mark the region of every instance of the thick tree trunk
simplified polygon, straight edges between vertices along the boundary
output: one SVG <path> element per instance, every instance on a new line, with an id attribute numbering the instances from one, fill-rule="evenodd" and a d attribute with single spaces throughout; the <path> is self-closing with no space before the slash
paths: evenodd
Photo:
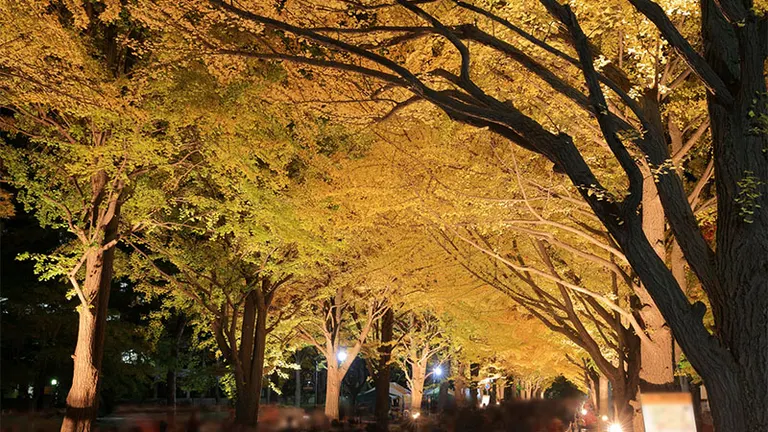
<path id="1" fill-rule="evenodd" d="M 635 293 L 641 304 L 636 308 L 649 338 L 641 338 L 640 353 L 640 387 L 642 391 L 660 391 L 671 390 L 674 386 L 674 364 L 673 341 L 672 334 L 666 322 L 651 296 L 645 288 L 641 286 Z M 663 208 L 653 176 L 645 163 L 641 169 L 644 175 L 642 205 L 642 220 L 643 232 L 656 253 L 662 260 L 666 258 L 665 235 L 665 218 Z M 636 407 L 639 416 L 640 411 L 639 404 Z"/>
<path id="2" fill-rule="evenodd" d="M 87 293 L 91 284 L 105 285 L 103 289 L 95 288 L 99 293 L 92 309 L 79 308 L 79 321 L 77 345 L 73 356 L 74 364 L 74 371 L 72 385 L 68 394 L 65 418 L 61 428 L 61 432 L 90 431 L 92 422 L 98 413 L 98 393 L 103 352 L 104 330 L 106 323 L 106 305 L 108 301 L 111 276 L 112 259 L 107 263 L 103 254 L 94 254 L 88 261 L 87 270 L 88 274 L 84 287 Z M 109 272 L 105 266 L 109 266 Z"/>
<path id="3" fill-rule="evenodd" d="M 502 402 L 504 399 L 504 388 L 505 390 L 507 384 L 506 379 L 502 378 L 501 377 L 494 385 L 494 386 L 496 393 L 496 402 Z"/>
<path id="4" fill-rule="evenodd" d="M 457 407 L 462 407 L 466 405 L 466 398 L 465 394 L 466 384 L 466 380 L 465 376 L 466 370 L 466 364 L 460 360 L 457 360 L 457 370 L 456 374 L 454 378 L 455 394 L 455 401 Z"/>
<path id="5" fill-rule="evenodd" d="M 702 0 L 702 34 L 707 62 L 732 93 L 733 103 L 724 103 L 721 98 L 709 95 L 708 100 L 713 145 L 718 215 L 715 253 L 704 250 L 684 235 L 678 237 L 688 262 L 697 274 L 709 298 L 715 321 L 717 339 L 711 338 L 699 323 L 704 308 L 698 307 L 689 312 L 677 302 L 670 301 L 664 313 L 689 360 L 703 378 L 708 391 L 716 431 L 747 431 L 768 430 L 768 317 L 768 264 L 768 183 L 767 136 L 757 120 L 766 115 L 767 106 L 764 70 L 766 26 L 747 9 L 712 0 Z M 683 222 L 671 220 L 674 234 L 685 234 Z M 663 283 L 654 294 L 662 299 L 670 288 Z M 677 204 L 671 197 L 664 208 L 672 208 Z M 642 269 L 640 262 L 632 264 L 639 273 Z M 641 278 L 650 280 L 650 275 L 640 274 Z M 730 14 L 731 23 L 723 14 Z"/>
<path id="6" fill-rule="evenodd" d="M 178 356 L 179 349 L 185 326 L 185 318 L 181 315 L 177 315 L 175 322 L 175 331 L 173 343 L 171 350 L 172 361 L 166 376 L 167 390 L 166 401 L 168 406 L 176 407 L 177 378 Z"/>
<path id="7" fill-rule="evenodd" d="M 469 394 L 470 398 L 470 403 L 472 407 L 477 407 L 479 402 L 478 399 L 478 385 L 477 378 L 479 374 L 480 365 L 473 362 L 470 366 L 470 390 Z"/>
<path id="8" fill-rule="evenodd" d="M 412 365 L 411 392 L 411 406 L 410 408 L 412 413 L 420 412 L 423 398 L 423 392 L 425 376 L 425 370 L 426 368 L 414 362 Z"/>
<path id="9" fill-rule="evenodd" d="M 642 426 L 642 417 L 636 415 L 634 405 L 637 395 L 637 389 L 636 385 L 628 385 L 620 382 L 613 385 L 612 390 L 613 413 L 607 413 L 608 417 L 613 419 L 614 422 L 618 422 L 626 425 L 630 424 Z M 642 427 L 639 431 L 643 431 Z M 607 403 L 607 394 L 606 401 Z"/>
<path id="10" fill-rule="evenodd" d="M 606 416 L 610 415 L 608 388 L 609 390 L 609 382 L 607 378 L 602 374 L 600 374 L 598 382 L 598 403 L 597 408 L 599 417 Z"/>
<path id="11" fill-rule="evenodd" d="M 74 356 L 74 370 L 72 384 L 66 400 L 67 406 L 61 432 L 71 432 L 90 431 L 92 424 L 98 413 L 98 400 L 108 306 L 113 272 L 115 248 L 113 244 L 104 251 L 100 248 L 89 251 L 85 262 L 86 274 L 82 289 L 87 298 L 94 298 L 89 308 L 80 305 L 78 309 L 79 319 L 78 336 Z M 105 227 L 102 245 L 107 245 L 117 238 L 121 202 L 115 197 L 113 217 Z"/>
<path id="12" fill-rule="evenodd" d="M 253 355 L 253 362 L 251 374 L 251 386 L 250 391 L 255 397 L 255 412 L 256 420 L 258 420 L 258 414 L 260 403 L 261 393 L 263 385 L 265 352 L 266 348 L 267 325 L 267 312 L 265 308 L 264 310 L 259 310 L 256 322 L 255 341 Z"/>
<path id="13" fill-rule="evenodd" d="M 263 380 L 263 373 L 267 331 L 267 305 L 258 303 L 256 294 L 254 290 L 246 299 L 241 330 L 241 338 L 239 357 L 230 359 L 231 364 L 236 368 L 236 380 L 238 384 L 236 388 L 237 396 L 235 415 L 235 422 L 240 425 L 251 427 L 257 425 Z M 238 368 L 242 373 L 237 372 Z"/>
<path id="14" fill-rule="evenodd" d="M 393 339 L 394 314 L 392 309 L 387 309 L 381 319 L 381 330 L 380 345 L 378 351 L 378 373 L 376 377 L 376 403 L 375 407 L 376 431 L 385 432 L 389 429 L 389 419 L 390 401 L 389 394 L 391 365 L 390 364 L 393 347 L 391 343 Z"/>
<path id="15" fill-rule="evenodd" d="M 478 405 L 478 390 L 476 386 L 472 385 L 469 390 L 469 398 L 470 406 L 473 407 L 477 407 Z"/>
<path id="16" fill-rule="evenodd" d="M 167 371 L 166 379 L 167 391 L 166 398 L 166 402 L 167 406 L 172 407 L 176 406 L 177 375 L 175 368 L 172 368 Z"/>
<path id="17" fill-rule="evenodd" d="M 295 402 L 294 404 L 297 408 L 301 406 L 301 384 L 302 386 L 301 379 L 301 370 L 299 369 L 295 371 L 295 378 L 296 386 L 294 394 L 294 398 Z"/>
<path id="18" fill-rule="evenodd" d="M 258 409 L 258 399 L 260 399 L 260 395 L 255 395 L 247 390 L 248 386 L 246 384 L 237 389 L 237 399 L 235 405 L 235 423 L 239 425 L 248 426 L 256 425 Z"/>
<path id="19" fill-rule="evenodd" d="M 337 420 L 339 417 L 339 401 L 342 376 L 341 377 L 337 367 L 330 366 L 327 371 L 326 389 L 325 398 L 325 410 L 324 410 L 326 417 L 331 420 Z M 330 360 L 335 362 L 335 359 Z"/>
<path id="20" fill-rule="evenodd" d="M 437 408 L 439 412 L 445 411 L 447 405 L 448 393 L 448 383 L 442 380 L 439 386 L 438 395 Z"/>

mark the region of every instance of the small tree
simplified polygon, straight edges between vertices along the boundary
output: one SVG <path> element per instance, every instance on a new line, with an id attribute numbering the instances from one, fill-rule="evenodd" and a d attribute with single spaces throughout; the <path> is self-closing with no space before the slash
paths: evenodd
<path id="1" fill-rule="evenodd" d="M 313 308 L 313 313 L 300 327 L 300 332 L 306 342 L 312 345 L 325 357 L 327 368 L 325 414 L 331 419 L 339 419 L 339 399 L 342 381 L 353 362 L 360 352 L 371 330 L 373 323 L 387 310 L 385 293 L 378 293 L 365 287 L 357 288 L 340 281 L 329 281 L 330 277 L 325 281 L 324 300 Z"/>
<path id="2" fill-rule="evenodd" d="M 440 329 L 440 324 L 436 317 L 428 313 L 420 313 L 412 312 L 398 319 L 397 329 L 400 334 L 397 351 L 399 363 L 404 371 L 411 393 L 411 413 L 420 413 L 425 381 L 431 376 L 437 373 L 435 367 L 440 366 L 440 361 L 434 361 L 435 355 L 449 347 L 449 342 Z M 435 366 L 429 371 L 430 363 Z"/>

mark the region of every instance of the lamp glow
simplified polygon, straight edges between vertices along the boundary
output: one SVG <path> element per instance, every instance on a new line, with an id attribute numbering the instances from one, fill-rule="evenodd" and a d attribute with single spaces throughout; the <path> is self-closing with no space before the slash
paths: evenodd
<path id="1" fill-rule="evenodd" d="M 52 379 L 50 383 L 51 383 L 52 386 L 56 386 L 58 384 L 58 380 L 54 378 L 55 379 Z"/>
<path id="2" fill-rule="evenodd" d="M 412 417 L 414 420 L 419 418 L 420 417 L 420 413 L 418 412 L 412 414 Z"/>
<path id="3" fill-rule="evenodd" d="M 608 417 L 607 415 L 603 415 L 601 418 L 602 421 L 608 421 Z"/>
<path id="4" fill-rule="evenodd" d="M 608 428 L 608 432 L 623 432 L 622 429 L 621 425 L 617 423 L 612 423 Z"/>
<path id="5" fill-rule="evenodd" d="M 433 374 L 434 372 L 435 376 L 439 377 L 442 375 L 443 371 L 441 367 L 442 366 L 437 366 L 433 369 Z"/>
<path id="6" fill-rule="evenodd" d="M 588 411 L 586 409 L 582 408 L 581 410 L 581 414 L 583 415 L 587 415 Z"/>
<path id="7" fill-rule="evenodd" d="M 347 355 L 346 351 L 342 350 L 341 350 L 337 353 L 337 357 L 338 361 L 343 362 L 347 359 Z"/>

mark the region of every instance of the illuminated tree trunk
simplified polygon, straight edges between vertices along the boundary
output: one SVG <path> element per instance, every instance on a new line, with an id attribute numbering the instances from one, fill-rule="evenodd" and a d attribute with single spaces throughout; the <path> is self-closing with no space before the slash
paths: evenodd
<path id="1" fill-rule="evenodd" d="M 598 414 L 601 418 L 603 416 L 607 416 L 610 414 L 609 399 L 609 382 L 607 378 L 602 374 L 600 373 L 598 383 Z"/>
<path id="2" fill-rule="evenodd" d="M 390 381 L 391 361 L 393 346 L 391 343 L 393 338 L 394 318 L 394 313 L 392 309 L 388 308 L 381 318 L 381 330 L 380 345 L 378 351 L 378 373 L 376 377 L 376 403 L 375 407 L 376 427 L 377 431 L 386 432 L 389 428 L 389 420 L 390 400 L 389 393 Z"/>
<path id="3" fill-rule="evenodd" d="M 506 379 L 502 378 L 495 383 L 496 398 L 496 402 L 500 402 L 504 400 L 504 390 L 506 386 Z"/>
<path id="4" fill-rule="evenodd" d="M 335 420 L 339 419 L 339 403 L 341 384 L 343 377 L 338 368 L 330 363 L 327 372 L 326 391 L 325 400 L 325 415 L 331 420 Z M 331 359 L 334 363 L 337 359 Z"/>
<path id="5" fill-rule="evenodd" d="M 71 432 L 90 431 L 92 424 L 98 413 L 98 400 L 108 305 L 113 273 L 115 246 L 118 233 L 121 203 L 120 190 L 116 190 L 110 201 L 104 202 L 108 177 L 105 172 L 97 172 L 92 178 L 93 209 L 91 215 L 93 229 L 101 230 L 101 238 L 97 246 L 93 246 L 86 252 L 85 269 L 85 279 L 81 289 L 84 297 L 89 304 L 87 308 L 82 304 L 78 307 L 79 321 L 77 342 L 73 356 L 74 368 L 72 384 L 66 400 L 67 407 L 61 428 L 61 432 Z M 106 207 L 105 216 L 98 217 L 103 203 Z"/>
<path id="6" fill-rule="evenodd" d="M 295 378 L 296 386 L 294 394 L 295 403 L 293 404 L 297 407 L 301 407 L 301 384 L 302 386 L 301 379 L 301 370 L 299 369 L 295 371 Z"/>
<path id="7" fill-rule="evenodd" d="M 635 292 L 640 304 L 636 308 L 649 338 L 641 338 L 640 353 L 640 390 L 645 391 L 668 391 L 674 387 L 673 352 L 674 343 L 671 331 L 653 299 L 645 288 L 641 286 Z M 653 175 L 647 167 L 643 166 L 642 172 L 644 176 L 642 204 L 642 219 L 643 231 L 659 258 L 663 260 L 666 256 L 665 233 L 666 224 L 664 214 L 664 210 L 657 191 Z M 641 416 L 639 403 L 635 405 L 636 411 Z"/>
<path id="8" fill-rule="evenodd" d="M 98 396 L 103 349 L 106 306 L 102 308 L 100 304 L 108 302 L 109 290 L 108 286 L 104 289 L 100 290 L 93 310 L 86 310 L 80 307 L 77 345 L 73 356 L 74 364 L 74 371 L 72 384 L 66 400 L 67 406 L 64 421 L 61 428 L 61 432 L 89 431 L 98 412 Z M 94 279 L 87 280 L 83 288 L 88 288 L 89 282 L 100 284 L 104 276 L 109 278 L 104 282 L 107 286 L 111 281 L 111 275 L 102 276 L 103 256 L 92 257 L 93 261 L 88 267 L 89 274 L 93 274 Z"/>
<path id="9" fill-rule="evenodd" d="M 239 425 L 251 427 L 257 424 L 263 380 L 264 361 L 266 346 L 266 338 L 268 333 L 267 322 L 268 313 L 271 302 L 276 290 L 286 279 L 275 284 L 269 278 L 264 278 L 257 281 L 246 280 L 246 286 L 258 286 L 258 288 L 251 290 L 246 297 L 244 302 L 239 338 L 233 329 L 226 329 L 221 321 L 214 324 L 214 336 L 221 351 L 225 353 L 224 357 L 233 370 L 235 376 L 236 386 L 235 421 Z M 219 319 L 223 319 L 228 315 L 222 311 Z"/>
<path id="10" fill-rule="evenodd" d="M 239 384 L 237 391 L 236 413 L 235 422 L 241 425 L 252 426 L 257 425 L 263 380 L 264 359 L 266 346 L 267 326 L 267 307 L 260 298 L 262 294 L 255 289 L 247 297 L 244 311 L 239 356 L 238 361 L 241 372 L 235 374 Z"/>
<path id="11" fill-rule="evenodd" d="M 413 413 L 420 412 L 423 398 L 423 391 L 426 372 L 426 367 L 415 362 L 411 364 L 412 368 L 412 376 L 410 381 L 411 387 L 411 412 Z"/>
<path id="12" fill-rule="evenodd" d="M 465 393 L 466 385 L 466 379 L 465 375 L 466 371 L 466 364 L 460 360 L 456 360 L 457 370 L 456 374 L 454 378 L 455 394 L 455 401 L 457 407 L 462 407 L 466 405 L 466 397 Z"/>

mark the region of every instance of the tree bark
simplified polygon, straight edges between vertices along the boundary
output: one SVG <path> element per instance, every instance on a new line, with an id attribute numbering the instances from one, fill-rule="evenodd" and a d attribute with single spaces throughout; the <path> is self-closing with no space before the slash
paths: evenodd
<path id="1" fill-rule="evenodd" d="M 466 385 L 466 380 L 465 376 L 466 370 L 466 363 L 460 360 L 456 361 L 457 366 L 457 370 L 456 374 L 454 378 L 455 394 L 455 401 L 457 407 L 462 407 L 466 405 L 466 397 L 465 393 Z"/>
<path id="2" fill-rule="evenodd" d="M 764 69 L 766 28 L 763 22 L 749 14 L 742 28 L 731 25 L 723 18 L 718 2 L 703 0 L 702 5 L 703 36 L 707 61 L 728 82 L 738 86 L 733 105 L 729 106 L 708 96 L 713 144 L 718 209 L 715 268 L 719 283 L 710 295 L 719 340 L 733 359 L 728 375 L 714 369 L 715 364 L 704 365 L 688 355 L 693 365 L 704 379 L 711 405 L 716 431 L 743 430 L 768 430 L 768 302 L 768 189 L 768 158 L 768 137 L 765 132 L 754 132 L 755 123 L 750 118 L 764 116 L 768 107 Z M 761 184 L 749 186 L 742 182 L 750 178 L 761 180 Z M 745 201 L 744 194 L 748 188 L 755 194 L 754 199 Z M 751 208 L 755 212 L 751 218 L 744 211 Z M 687 355 L 694 347 L 682 346 Z M 733 70 L 734 60 L 738 62 L 738 71 Z"/>
<path id="3" fill-rule="evenodd" d="M 339 420 L 339 401 L 342 376 L 341 377 L 337 367 L 329 365 L 327 372 L 325 403 L 325 410 L 324 410 L 326 417 L 331 420 Z"/>
<path id="4" fill-rule="evenodd" d="M 381 330 L 380 345 L 378 351 L 378 373 L 376 377 L 376 402 L 375 407 L 376 431 L 384 432 L 388 431 L 389 421 L 390 400 L 389 395 L 391 363 L 391 359 L 393 347 L 391 343 L 393 339 L 394 317 L 394 311 L 390 308 L 386 310 L 381 319 Z"/>
<path id="5" fill-rule="evenodd" d="M 504 399 L 504 388 L 505 390 L 507 384 L 506 379 L 502 378 L 500 378 L 494 383 L 494 387 L 496 392 L 496 402 L 502 402 Z"/>
<path id="6" fill-rule="evenodd" d="M 295 378 L 296 386 L 294 394 L 295 403 L 293 404 L 297 407 L 301 407 L 301 390 L 302 392 L 301 385 L 302 385 L 301 380 L 301 370 L 299 369 L 295 371 Z"/>
<path id="7" fill-rule="evenodd" d="M 480 364 L 472 363 L 470 365 L 470 389 L 469 393 L 470 399 L 470 403 L 472 407 L 477 407 L 479 402 L 478 393 L 478 385 L 477 378 L 479 375 Z"/>
<path id="8" fill-rule="evenodd" d="M 640 302 L 636 309 L 644 328 L 648 334 L 648 338 L 641 338 L 640 353 L 640 390 L 645 391 L 660 391 L 671 390 L 674 386 L 673 338 L 670 330 L 650 293 L 641 285 L 636 291 L 636 295 Z M 663 260 L 666 256 L 665 239 L 665 221 L 664 210 L 654 180 L 654 176 L 646 164 L 642 164 L 641 169 L 644 175 L 642 205 L 642 222 L 643 232 L 659 258 Z M 636 412 L 641 415 L 639 404 L 636 404 Z M 657 109 L 654 103 L 653 110 Z"/>
<path id="9" fill-rule="evenodd" d="M 176 406 L 177 375 L 175 368 L 172 368 L 167 371 L 166 378 L 166 384 L 167 388 L 166 401 L 167 406 L 172 407 Z"/>
<path id="10" fill-rule="evenodd" d="M 423 391 L 426 371 L 425 370 L 426 368 L 414 361 L 411 366 L 412 368 L 410 384 L 411 384 L 411 406 L 410 408 L 412 413 L 420 412 L 423 398 Z"/>
<path id="11" fill-rule="evenodd" d="M 73 357 L 74 363 L 74 371 L 72 384 L 66 400 L 67 406 L 64 421 L 61 428 L 61 432 L 71 432 L 90 431 L 92 423 L 98 412 L 98 394 L 103 353 L 104 331 L 106 324 L 106 313 L 112 274 L 113 253 L 108 258 L 106 253 L 92 253 L 87 262 L 87 276 L 84 285 L 84 291 L 94 290 L 98 292 L 92 309 L 79 308 L 79 322 L 77 343 Z"/>
<path id="12" fill-rule="evenodd" d="M 89 432 L 98 413 L 98 402 L 107 313 L 113 272 L 115 249 L 114 245 L 102 250 L 117 238 L 121 203 L 118 197 L 114 197 L 114 202 L 108 203 L 114 207 L 114 215 L 103 229 L 103 237 L 99 246 L 90 248 L 85 262 L 86 274 L 82 289 L 87 298 L 92 298 L 89 308 L 82 305 L 78 308 L 79 321 L 77 342 L 74 355 L 74 370 L 72 384 L 66 400 L 67 405 L 64 419 L 61 428 L 61 432 Z M 102 175 L 94 175 L 94 196 L 101 196 L 106 181 Z"/>
<path id="13" fill-rule="evenodd" d="M 263 299 L 263 291 L 254 290 L 250 292 L 246 299 L 243 313 L 240 342 L 240 349 L 237 358 L 230 355 L 229 360 L 235 371 L 237 399 L 235 413 L 235 422 L 240 425 L 252 427 L 257 424 L 263 381 L 264 358 L 266 346 L 267 326 L 268 302 Z"/>
<path id="14" fill-rule="evenodd" d="M 439 412 L 443 412 L 445 409 L 447 404 L 448 390 L 448 383 L 445 381 L 441 381 L 439 386 L 437 408 Z"/>
<path id="15" fill-rule="evenodd" d="M 600 373 L 598 383 L 598 417 L 607 416 L 610 414 L 609 401 L 609 393 L 608 395 L 609 384 L 608 379 L 602 374 Z"/>
<path id="16" fill-rule="evenodd" d="M 177 378 L 178 358 L 179 347 L 185 326 L 185 320 L 183 316 L 177 314 L 175 322 L 175 331 L 171 353 L 172 361 L 166 376 L 167 390 L 166 401 L 168 406 L 176 407 Z"/>

